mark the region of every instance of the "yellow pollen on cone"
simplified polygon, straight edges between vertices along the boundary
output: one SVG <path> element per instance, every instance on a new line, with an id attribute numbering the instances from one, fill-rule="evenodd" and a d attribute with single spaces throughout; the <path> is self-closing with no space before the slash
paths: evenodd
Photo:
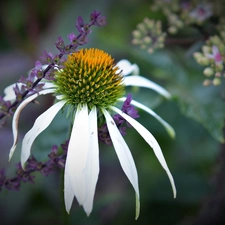
<path id="1" fill-rule="evenodd" d="M 124 93 L 123 77 L 119 68 L 115 65 L 114 60 L 110 55 L 103 51 L 98 49 L 90 48 L 92 49 L 82 49 L 76 52 L 69 55 L 67 60 L 64 64 L 63 70 L 58 72 L 56 76 L 56 80 L 57 92 L 62 95 L 63 95 L 65 100 L 67 100 L 69 104 L 77 105 L 78 104 L 87 104 L 91 108 L 93 105 L 102 107 L 106 107 L 112 105 L 116 102 L 118 98 L 122 97 Z"/>

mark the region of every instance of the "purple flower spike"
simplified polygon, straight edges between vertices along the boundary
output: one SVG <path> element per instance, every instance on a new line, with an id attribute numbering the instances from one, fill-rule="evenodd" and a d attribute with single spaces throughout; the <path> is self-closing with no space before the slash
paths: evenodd
<path id="1" fill-rule="evenodd" d="M 42 63 L 48 64 L 44 70 L 40 68 L 41 64 L 40 62 L 36 63 L 35 66 L 29 75 L 27 79 L 22 77 L 20 81 L 18 81 L 22 83 L 18 89 L 16 94 L 16 98 L 13 98 L 14 102 L 5 109 L 6 105 L 0 102 L 0 120 L 4 118 L 8 114 L 15 111 L 11 109 L 18 107 L 19 103 L 31 94 L 35 93 L 39 90 L 42 90 L 43 84 L 40 84 L 41 80 L 44 78 L 48 80 L 54 80 L 55 76 L 56 66 L 59 70 L 63 68 L 63 63 L 65 60 L 64 56 L 71 53 L 75 52 L 79 46 L 86 44 L 88 40 L 87 36 L 91 31 L 90 27 L 94 25 L 101 26 L 105 24 L 105 17 L 101 16 L 101 13 L 94 11 L 90 16 L 90 23 L 84 23 L 83 19 L 79 16 L 76 22 L 76 27 L 79 33 L 76 35 L 73 33 L 69 34 L 68 37 L 70 41 L 70 44 L 65 45 L 64 41 L 62 37 L 58 37 L 58 39 L 55 43 L 56 48 L 61 52 L 55 55 L 51 53 L 44 52 L 43 56 L 41 58 Z M 38 78 L 34 81 L 33 78 Z M 4 110 L 3 108 L 4 105 Z"/>
<path id="2" fill-rule="evenodd" d="M 10 179 L 9 180 L 6 176 L 4 168 L 0 170 L 0 190 L 1 192 L 3 188 L 5 188 L 12 191 L 15 190 L 19 190 L 20 186 L 21 186 L 21 182 L 25 183 L 30 182 L 30 183 L 34 183 L 34 178 L 36 177 L 31 174 L 35 172 L 40 172 L 42 175 L 47 176 L 51 173 L 54 172 L 55 169 L 60 168 L 64 168 L 65 166 L 66 154 L 69 140 L 68 140 L 63 144 L 61 146 L 64 151 L 65 152 L 60 155 L 59 154 L 59 150 L 57 146 L 56 145 L 52 146 L 51 153 L 48 155 L 49 159 L 47 162 L 43 162 L 37 161 L 37 159 L 33 156 L 32 156 L 28 159 L 27 164 L 24 171 L 23 167 L 22 169 L 21 163 L 17 163 L 16 166 L 16 176 Z"/>

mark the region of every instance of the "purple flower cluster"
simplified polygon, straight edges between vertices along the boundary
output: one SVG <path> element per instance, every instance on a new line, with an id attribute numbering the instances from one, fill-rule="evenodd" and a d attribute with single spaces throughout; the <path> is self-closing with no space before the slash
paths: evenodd
<path id="1" fill-rule="evenodd" d="M 11 110 L 9 110 L 9 109 L 11 105 L 10 101 L 5 101 L 1 95 L 0 98 L 0 117 L 1 119 L 1 115 L 5 115 L 3 116 L 9 115 L 11 114 Z M 0 123 L 0 127 L 4 125 L 4 121 L 1 121 Z"/>
<path id="2" fill-rule="evenodd" d="M 132 98 L 131 94 L 128 94 L 126 99 L 124 102 L 121 110 L 133 118 L 137 118 L 139 117 L 138 112 L 131 104 Z M 98 130 L 98 134 L 99 140 L 100 140 L 108 145 L 112 145 L 112 142 L 109 133 L 106 123 L 99 127 Z M 113 118 L 121 134 L 124 136 L 126 135 L 126 128 L 131 126 L 125 119 L 118 114 L 117 114 L 113 116 Z"/>
<path id="3" fill-rule="evenodd" d="M 56 48 L 60 51 L 59 54 L 54 55 L 45 51 L 43 55 L 40 59 L 44 64 L 48 64 L 46 68 L 44 68 L 41 62 L 37 61 L 34 68 L 32 69 L 27 78 L 23 77 L 18 81 L 16 86 L 14 89 L 16 95 L 16 99 L 14 102 L 6 101 L 0 95 L 0 120 L 4 118 L 6 115 L 13 114 L 13 112 L 11 109 L 15 108 L 23 99 L 34 92 L 40 91 L 44 85 L 39 82 L 44 78 L 50 80 L 54 79 L 55 70 L 63 68 L 63 62 L 66 60 L 62 57 L 76 51 L 79 46 L 86 44 L 88 41 L 87 35 L 91 32 L 91 26 L 104 26 L 106 23 L 106 19 L 103 15 L 102 17 L 100 12 L 95 11 L 91 13 L 89 23 L 84 23 L 83 19 L 79 16 L 77 20 L 75 25 L 79 33 L 76 35 L 73 33 L 69 34 L 68 37 L 70 41 L 70 44 L 66 45 L 62 37 L 59 37 L 55 44 Z"/>
<path id="4" fill-rule="evenodd" d="M 61 145 L 63 152 L 60 156 L 59 151 L 59 150 L 57 146 L 53 146 L 51 150 L 51 152 L 48 156 L 49 160 L 44 163 L 37 161 L 37 159 L 33 156 L 30 157 L 27 162 L 25 169 L 24 170 L 19 162 L 16 166 L 17 170 L 16 171 L 16 176 L 12 178 L 8 179 L 7 180 L 6 174 L 4 169 L 0 169 L 0 191 L 4 188 L 8 189 L 9 190 L 19 190 L 20 187 L 22 182 L 27 182 L 34 183 L 34 178 L 36 177 L 32 175 L 34 172 L 39 171 L 42 175 L 47 176 L 58 168 L 64 168 L 65 166 L 66 155 L 67 153 L 68 141 L 66 141 L 66 143 Z"/>

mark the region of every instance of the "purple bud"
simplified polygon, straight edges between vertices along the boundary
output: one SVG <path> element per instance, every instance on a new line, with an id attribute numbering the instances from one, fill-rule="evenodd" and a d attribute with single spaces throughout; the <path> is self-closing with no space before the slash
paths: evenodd
<path id="1" fill-rule="evenodd" d="M 124 127 L 119 127 L 120 134 L 121 133 L 124 137 L 126 134 L 126 126 L 122 126 Z"/>
<path id="2" fill-rule="evenodd" d="M 58 146 L 57 145 L 53 145 L 51 151 L 52 152 L 55 154 L 58 152 Z"/>
<path id="3" fill-rule="evenodd" d="M 102 26 L 106 25 L 106 18 L 105 16 L 101 16 L 101 13 L 95 10 L 90 16 L 90 19 L 93 25 Z"/>
<path id="4" fill-rule="evenodd" d="M 100 26 L 105 26 L 106 24 L 106 17 L 105 16 L 101 16 L 97 18 L 95 25 Z"/>
<path id="5" fill-rule="evenodd" d="M 16 178 L 14 179 L 5 181 L 5 187 L 9 190 L 19 190 L 20 184 L 20 179 Z"/>
<path id="6" fill-rule="evenodd" d="M 67 152 L 69 143 L 69 139 L 63 144 L 61 144 L 61 146 L 64 152 Z"/>
<path id="7" fill-rule="evenodd" d="M 11 106 L 11 102 L 9 101 L 4 100 L 4 99 L 1 95 L 0 98 L 0 110 L 3 112 L 7 112 L 9 107 Z"/>
<path id="8" fill-rule="evenodd" d="M 35 69 L 39 70 L 42 69 L 42 65 L 40 61 L 36 61 L 35 64 Z"/>
<path id="9" fill-rule="evenodd" d="M 94 21 L 99 17 L 101 13 L 96 10 L 92 12 L 90 16 L 90 20 L 93 21 Z"/>
<path id="10" fill-rule="evenodd" d="M 82 33 L 83 32 L 84 22 L 81 16 L 79 16 L 76 22 L 76 27 L 78 31 Z"/>
<path id="11" fill-rule="evenodd" d="M 88 39 L 86 33 L 85 33 L 81 35 L 77 41 L 79 45 L 83 45 L 87 43 L 88 41 Z"/>
<path id="12" fill-rule="evenodd" d="M 99 140 L 108 145 L 112 145 L 112 141 L 110 137 L 108 129 L 106 124 L 103 124 L 102 126 L 98 128 L 98 136 Z"/>
<path id="13" fill-rule="evenodd" d="M 74 44 L 76 42 L 77 38 L 75 34 L 73 33 L 69 34 L 68 33 L 68 37 L 71 43 Z"/>
<path id="14" fill-rule="evenodd" d="M 59 159 L 57 163 L 57 164 L 59 167 L 60 168 L 64 168 L 65 166 L 65 159 Z"/>
<path id="15" fill-rule="evenodd" d="M 51 52 L 47 53 L 45 50 L 43 56 L 40 57 L 44 62 L 48 64 L 52 63 L 52 61 L 54 57 L 54 56 Z"/>
<path id="16" fill-rule="evenodd" d="M 130 93 L 129 95 L 128 93 L 127 98 L 124 103 L 122 107 L 122 111 L 124 112 L 133 118 L 137 118 L 139 117 L 138 112 L 135 108 L 133 108 L 135 107 L 130 104 L 132 100 L 132 97 Z"/>
<path id="17" fill-rule="evenodd" d="M 55 44 L 57 48 L 60 52 L 64 52 L 65 48 L 65 44 L 63 39 L 61 38 L 63 37 L 58 37 L 58 39 L 56 43 Z"/>

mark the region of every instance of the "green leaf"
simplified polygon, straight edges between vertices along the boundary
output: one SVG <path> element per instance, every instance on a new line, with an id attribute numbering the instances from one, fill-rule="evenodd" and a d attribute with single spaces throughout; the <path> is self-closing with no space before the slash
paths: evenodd
<path id="1" fill-rule="evenodd" d="M 203 81 L 205 78 L 203 74 L 203 68 L 196 64 L 191 55 L 188 56 L 182 49 L 173 49 L 173 51 L 169 51 L 165 50 L 150 55 L 144 52 L 139 51 L 134 54 L 146 62 L 148 62 L 148 68 L 154 77 L 159 79 L 167 85 L 162 85 L 159 80 L 159 84 L 166 88 L 170 92 L 180 108 L 182 113 L 186 116 L 191 118 L 202 124 L 215 139 L 221 143 L 225 142 L 223 134 L 223 130 L 225 118 L 225 92 L 224 83 L 220 86 L 212 86 L 206 87 L 202 85 Z"/>

